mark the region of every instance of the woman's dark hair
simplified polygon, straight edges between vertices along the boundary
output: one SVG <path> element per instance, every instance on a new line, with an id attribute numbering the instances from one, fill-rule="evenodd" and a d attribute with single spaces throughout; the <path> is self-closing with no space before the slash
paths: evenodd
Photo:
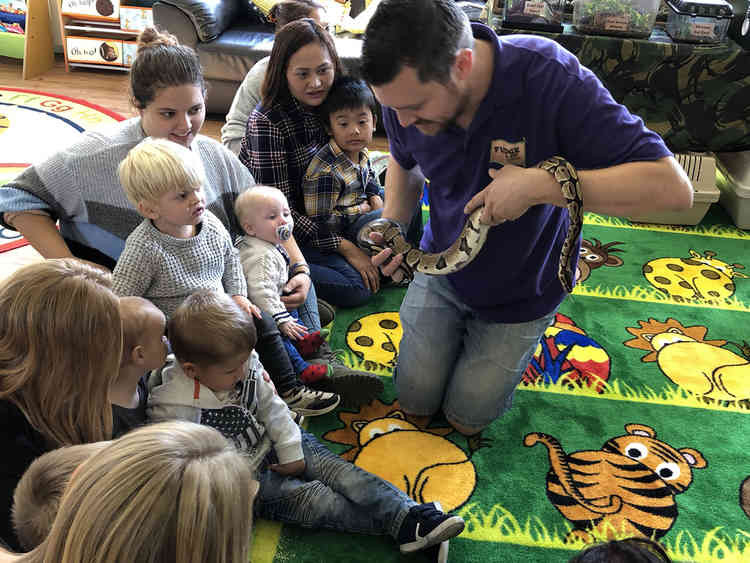
<path id="1" fill-rule="evenodd" d="M 159 90 L 168 87 L 190 84 L 199 86 L 205 96 L 206 89 L 202 69 L 197 55 L 192 48 L 180 44 L 175 36 L 152 27 L 148 27 L 142 31 L 138 37 L 137 53 L 130 70 L 130 85 L 132 102 L 137 109 L 145 109 L 155 98 Z"/>
<path id="2" fill-rule="evenodd" d="M 327 50 L 334 66 L 334 79 L 343 74 L 340 60 L 337 54 L 333 40 L 328 32 L 312 19 L 306 18 L 301 20 L 294 21 L 286 25 L 280 30 L 276 34 L 268 66 L 262 88 L 262 98 L 261 107 L 265 109 L 270 108 L 277 99 L 289 100 L 291 96 L 286 75 L 289 59 L 301 48 L 311 43 L 316 42 L 324 46 Z"/>
<path id="3" fill-rule="evenodd" d="M 421 82 L 436 81 L 442 83 L 448 82 L 457 52 L 462 48 L 473 48 L 473 36 L 468 18 L 455 0 L 382 0 L 366 27 L 362 45 L 361 72 L 364 79 L 373 86 L 378 86 L 391 82 L 405 65 L 416 69 Z"/>
<path id="4" fill-rule="evenodd" d="M 662 546 L 655 541 L 645 538 L 630 538 L 621 540 L 614 540 L 589 547 L 570 559 L 568 563 L 671 563 L 671 559 Z"/>
<path id="5" fill-rule="evenodd" d="M 275 30 L 277 31 L 290 22 L 310 17 L 313 11 L 318 10 L 325 10 L 325 6 L 314 0 L 286 0 L 276 4 L 270 9 L 268 18 L 275 26 Z"/>
<path id="6" fill-rule="evenodd" d="M 319 108 L 319 113 L 324 122 L 328 124 L 329 118 L 332 113 L 342 110 L 355 109 L 365 106 L 371 110 L 373 116 L 377 116 L 377 103 L 373 94 L 370 88 L 363 80 L 350 76 L 341 76 L 335 80 L 326 98 Z"/>

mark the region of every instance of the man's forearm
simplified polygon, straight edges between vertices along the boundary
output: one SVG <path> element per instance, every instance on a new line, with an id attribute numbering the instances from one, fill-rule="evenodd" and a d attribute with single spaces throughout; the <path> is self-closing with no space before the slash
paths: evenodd
<path id="1" fill-rule="evenodd" d="M 693 190 L 689 179 L 677 161 L 672 156 L 655 161 L 644 161 L 627 163 L 603 169 L 578 171 L 585 210 L 597 213 L 618 216 L 627 216 L 653 211 L 683 210 L 691 207 Z M 565 205 L 560 186 L 551 175 L 545 172 L 546 177 L 541 176 L 535 203 L 548 203 L 560 206 Z"/>
<path id="2" fill-rule="evenodd" d="M 398 222 L 403 226 L 408 225 L 414 213 L 415 208 L 422 196 L 424 181 L 424 177 L 418 166 L 410 170 L 405 170 L 390 156 L 385 184 L 385 201 L 382 216 Z"/>

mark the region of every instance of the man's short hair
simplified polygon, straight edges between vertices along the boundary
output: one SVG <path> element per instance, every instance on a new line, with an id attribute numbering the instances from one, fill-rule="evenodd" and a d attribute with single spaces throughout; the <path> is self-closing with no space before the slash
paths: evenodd
<path id="1" fill-rule="evenodd" d="M 143 202 L 154 202 L 166 193 L 198 188 L 206 183 L 205 175 L 202 163 L 196 151 L 192 151 L 183 146 L 165 139 L 159 139 L 148 137 L 130 150 L 128 154 L 120 164 L 118 170 L 120 181 L 127 197 L 136 206 Z"/>
<path id="2" fill-rule="evenodd" d="M 253 320 L 249 314 L 241 308 L 226 293 L 210 290 L 199 290 L 186 298 L 171 317 L 168 323 L 168 337 L 173 353 L 180 363 L 188 362 L 204 367 L 224 362 L 244 352 L 250 353 L 256 344 L 257 334 Z"/>
<path id="3" fill-rule="evenodd" d="M 458 51 L 465 48 L 472 48 L 474 40 L 468 17 L 455 0 L 382 0 L 369 22 L 365 31 L 362 48 L 361 71 L 365 80 L 373 86 L 379 86 L 391 82 L 404 66 L 414 67 L 421 82 L 435 81 L 443 83 L 447 82 Z"/>

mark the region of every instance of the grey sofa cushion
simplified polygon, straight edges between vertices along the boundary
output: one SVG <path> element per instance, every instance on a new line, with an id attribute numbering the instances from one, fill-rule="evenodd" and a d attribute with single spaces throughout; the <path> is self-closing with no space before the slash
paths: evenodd
<path id="1" fill-rule="evenodd" d="M 212 41 L 225 31 L 236 18 L 239 13 L 241 0 L 160 0 L 165 4 L 174 6 L 189 17 L 195 27 L 199 40 L 204 42 Z"/>

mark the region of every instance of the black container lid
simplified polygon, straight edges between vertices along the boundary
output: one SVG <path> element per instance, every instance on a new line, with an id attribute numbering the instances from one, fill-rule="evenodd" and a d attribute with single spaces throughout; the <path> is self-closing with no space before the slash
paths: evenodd
<path id="1" fill-rule="evenodd" d="M 666 4 L 675 12 L 682 15 L 709 17 L 720 19 L 725 18 L 731 18 L 733 15 L 733 9 L 731 4 L 725 0 L 666 0 Z"/>

